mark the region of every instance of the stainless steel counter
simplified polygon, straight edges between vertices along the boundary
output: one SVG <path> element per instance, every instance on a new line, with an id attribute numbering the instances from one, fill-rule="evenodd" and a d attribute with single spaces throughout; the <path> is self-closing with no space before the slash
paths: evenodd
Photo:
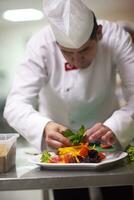
<path id="1" fill-rule="evenodd" d="M 130 164 L 129 163 L 128 165 L 126 161 L 123 161 L 110 168 L 106 168 L 102 170 L 98 171 L 88 170 L 79 171 L 73 170 L 68 171 L 62 170 L 42 170 L 37 166 L 28 162 L 28 158 L 24 152 L 28 150 L 24 148 L 19 148 L 17 151 L 16 168 L 13 169 L 9 172 L 4 174 L 0 174 L 0 189 L 1 191 L 8 190 L 22 190 L 41 189 L 45 190 L 46 189 L 59 189 L 68 188 L 93 187 L 107 186 L 130 185 L 134 185 L 134 163 Z"/>

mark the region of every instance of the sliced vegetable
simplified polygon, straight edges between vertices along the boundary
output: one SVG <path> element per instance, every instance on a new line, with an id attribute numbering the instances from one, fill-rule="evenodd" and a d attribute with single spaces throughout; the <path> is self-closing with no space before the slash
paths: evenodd
<path id="1" fill-rule="evenodd" d="M 106 156 L 105 155 L 103 152 L 98 152 L 98 156 L 102 159 L 101 160 L 105 159 Z"/>
<path id="2" fill-rule="evenodd" d="M 67 153 L 63 155 L 60 155 L 60 158 L 61 162 L 66 163 L 74 163 L 75 161 L 75 160 L 71 154 L 69 153 Z"/>
<path id="3" fill-rule="evenodd" d="M 48 161 L 48 163 L 59 163 L 60 161 L 60 157 L 57 155 L 53 155 L 55 156 L 51 156 Z"/>
<path id="4" fill-rule="evenodd" d="M 89 148 L 88 145 L 84 144 L 82 148 L 80 149 L 79 154 L 80 156 L 85 157 L 88 155 Z"/>

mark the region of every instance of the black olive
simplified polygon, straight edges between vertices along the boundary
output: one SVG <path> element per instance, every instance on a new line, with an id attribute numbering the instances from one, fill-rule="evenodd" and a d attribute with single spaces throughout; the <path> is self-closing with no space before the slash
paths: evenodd
<path id="1" fill-rule="evenodd" d="M 98 152 L 94 149 L 88 151 L 88 156 L 91 158 L 95 158 L 98 154 Z"/>

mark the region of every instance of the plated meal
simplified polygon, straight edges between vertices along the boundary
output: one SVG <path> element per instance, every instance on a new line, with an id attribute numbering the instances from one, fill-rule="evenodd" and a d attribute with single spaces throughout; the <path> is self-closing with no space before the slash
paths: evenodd
<path id="1" fill-rule="evenodd" d="M 50 163 L 98 163 L 105 159 L 105 153 L 101 152 L 99 152 L 93 147 L 88 146 L 88 144 L 81 143 L 81 144 L 73 146 L 67 147 L 58 148 L 57 153 L 49 152 L 47 151 L 43 152 L 42 156 L 41 157 L 41 162 Z"/>
<path id="2" fill-rule="evenodd" d="M 104 144 L 103 144 L 99 141 L 91 143 L 85 143 L 83 139 L 84 139 L 84 136 L 85 130 L 84 126 L 80 126 L 82 127 L 75 133 L 74 134 L 71 130 L 67 130 L 62 133 L 64 136 L 69 138 L 72 144 L 72 146 L 58 148 L 56 152 L 53 152 L 45 151 L 41 154 L 37 156 L 32 159 L 32 162 L 45 168 L 64 169 L 83 169 L 87 169 L 99 167 L 107 165 L 120 160 L 127 156 L 126 152 L 117 151 L 114 147 Z"/>
<path id="3" fill-rule="evenodd" d="M 100 151 L 100 148 L 98 151 L 98 147 L 101 148 L 111 148 L 111 146 L 106 145 L 102 144 L 99 142 L 98 141 L 91 144 L 85 143 L 84 144 L 84 139 L 85 127 L 83 126 L 81 126 L 79 130 L 75 133 L 70 130 L 69 129 L 61 133 L 66 137 L 68 137 L 72 144 L 72 146 L 66 147 L 58 148 L 56 153 L 48 152 L 49 151 L 44 151 L 41 157 L 41 162 L 48 163 L 98 163 L 105 159 L 106 157 L 105 153 Z"/>

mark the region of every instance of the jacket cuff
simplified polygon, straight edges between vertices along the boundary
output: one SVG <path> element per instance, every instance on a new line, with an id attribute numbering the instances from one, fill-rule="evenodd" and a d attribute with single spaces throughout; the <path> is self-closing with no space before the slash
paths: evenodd
<path id="1" fill-rule="evenodd" d="M 45 147 L 43 137 L 44 139 L 44 129 L 47 123 L 53 120 L 50 119 L 42 116 L 38 116 L 37 118 L 35 117 L 33 117 L 32 124 L 34 123 L 35 125 L 31 127 L 33 128 L 29 130 L 32 130 L 32 133 L 27 136 L 26 138 L 29 143 L 36 148 L 36 149 L 39 153 L 43 151 Z"/>
<path id="2" fill-rule="evenodd" d="M 133 135 L 134 127 L 134 121 L 130 115 L 125 112 L 120 110 L 121 111 L 118 111 L 114 112 L 112 116 L 103 123 L 106 126 L 111 129 L 117 138 L 117 139 L 123 148 L 125 148 L 134 137 Z"/>

